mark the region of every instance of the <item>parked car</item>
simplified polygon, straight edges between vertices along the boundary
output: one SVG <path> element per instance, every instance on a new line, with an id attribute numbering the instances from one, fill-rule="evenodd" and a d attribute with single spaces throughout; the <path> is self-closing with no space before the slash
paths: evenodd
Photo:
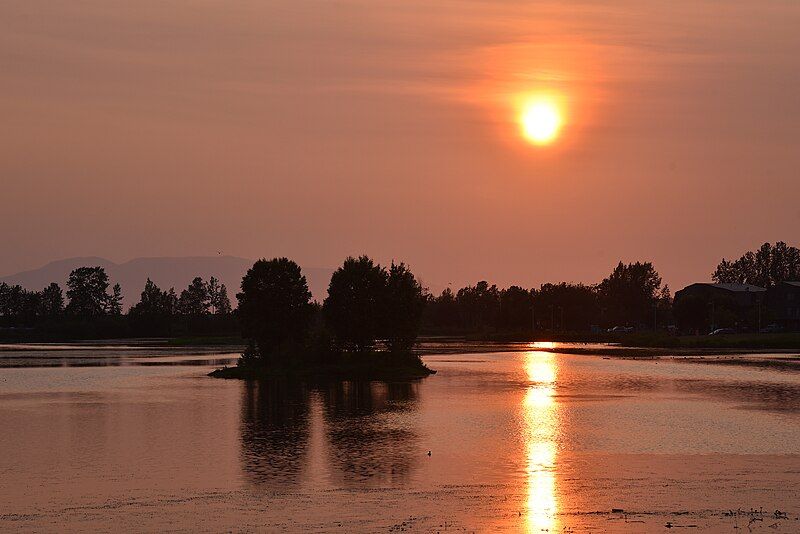
<path id="1" fill-rule="evenodd" d="M 777 324 L 771 324 L 759 330 L 760 333 L 779 333 L 784 331 L 783 327 Z"/>
<path id="2" fill-rule="evenodd" d="M 634 327 L 616 326 L 614 327 L 610 328 L 606 331 L 609 333 L 630 333 L 634 331 Z"/>
<path id="3" fill-rule="evenodd" d="M 726 335 L 735 334 L 737 333 L 735 329 L 731 328 L 719 328 L 709 333 L 709 335 Z"/>

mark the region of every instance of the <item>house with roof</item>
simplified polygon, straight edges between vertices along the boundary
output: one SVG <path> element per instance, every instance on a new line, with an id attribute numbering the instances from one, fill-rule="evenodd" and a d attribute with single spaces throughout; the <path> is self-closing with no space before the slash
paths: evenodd
<path id="1" fill-rule="evenodd" d="M 780 326 L 788 331 L 800 331 L 800 281 L 785 281 L 775 285 L 768 290 L 767 300 L 770 317 L 770 321 Z"/>
<path id="2" fill-rule="evenodd" d="M 674 300 L 674 311 L 680 327 L 683 331 L 706 333 L 717 328 L 734 328 L 740 330 L 753 330 L 758 328 L 766 311 L 765 306 L 767 289 L 750 284 L 724 283 L 694 283 L 676 292 Z"/>

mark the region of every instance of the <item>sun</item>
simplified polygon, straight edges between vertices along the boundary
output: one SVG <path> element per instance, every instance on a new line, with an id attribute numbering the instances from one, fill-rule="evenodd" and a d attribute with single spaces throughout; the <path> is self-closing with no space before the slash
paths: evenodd
<path id="1" fill-rule="evenodd" d="M 562 113 L 558 105 L 552 100 L 541 98 L 537 98 L 526 101 L 523 105 L 519 116 L 519 120 L 523 136 L 530 142 L 539 145 L 545 145 L 551 143 L 557 138 L 563 123 Z"/>

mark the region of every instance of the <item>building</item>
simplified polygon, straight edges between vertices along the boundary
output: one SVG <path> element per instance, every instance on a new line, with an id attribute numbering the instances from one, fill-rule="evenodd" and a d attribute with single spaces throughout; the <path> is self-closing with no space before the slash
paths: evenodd
<path id="1" fill-rule="evenodd" d="M 788 331 L 800 331 L 800 281 L 786 281 L 778 284 L 768 290 L 767 299 L 770 322 L 778 325 Z"/>
<path id="2" fill-rule="evenodd" d="M 750 284 L 714 283 L 694 283 L 675 293 L 674 306 L 674 313 L 680 329 L 685 332 L 706 333 L 717 328 L 735 328 L 743 331 L 760 329 L 766 310 L 764 306 L 767 293 L 765 288 Z"/>

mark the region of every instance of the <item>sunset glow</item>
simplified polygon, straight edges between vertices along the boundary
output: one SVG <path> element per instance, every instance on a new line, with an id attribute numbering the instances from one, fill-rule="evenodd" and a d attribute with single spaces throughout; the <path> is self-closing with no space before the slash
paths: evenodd
<path id="1" fill-rule="evenodd" d="M 491 532 L 550 534 L 617 532 L 800 532 L 800 396 L 800 347 L 800 129 L 800 0 L 697 0 L 680 2 L 423 0 L 341 1 L 236 0 L 196 1 L 6 0 L 0 10 L 0 374 L 0 532 L 196 531 Z"/>

